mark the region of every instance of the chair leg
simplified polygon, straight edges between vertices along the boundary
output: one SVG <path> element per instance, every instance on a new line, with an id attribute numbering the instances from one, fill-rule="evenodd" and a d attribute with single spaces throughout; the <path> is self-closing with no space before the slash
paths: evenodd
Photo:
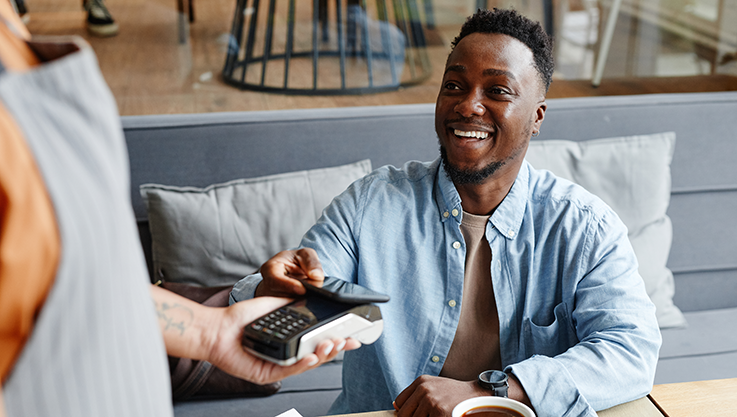
<path id="1" fill-rule="evenodd" d="M 424 3 L 425 12 L 426 20 L 427 21 L 426 25 L 428 29 L 436 29 L 434 11 L 432 0 L 425 0 Z"/>
<path id="2" fill-rule="evenodd" d="M 556 28 L 554 26 L 555 19 L 552 0 L 543 0 L 542 4 L 543 12 L 543 26 L 546 32 L 550 37 L 554 37 Z"/>
<path id="3" fill-rule="evenodd" d="M 184 0 L 177 0 L 177 6 L 178 14 L 177 12 L 178 32 L 179 44 L 185 44 L 187 40 L 187 35 L 186 22 L 184 16 Z"/>
<path id="4" fill-rule="evenodd" d="M 320 24 L 320 28 L 321 38 L 322 42 L 329 42 L 329 32 L 328 9 L 328 0 L 319 0 L 317 5 L 318 9 L 318 20 Z"/>
<path id="5" fill-rule="evenodd" d="M 622 0 L 613 0 L 602 39 L 600 45 L 592 83 L 593 87 L 598 87 L 600 84 L 602 79 L 604 67 L 607 59 L 612 39 Z"/>

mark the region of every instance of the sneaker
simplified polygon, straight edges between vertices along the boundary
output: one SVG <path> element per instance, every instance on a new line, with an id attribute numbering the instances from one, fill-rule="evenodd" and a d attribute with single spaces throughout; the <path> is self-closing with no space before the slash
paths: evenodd
<path id="1" fill-rule="evenodd" d="M 84 9 L 88 12 L 87 21 L 87 29 L 90 34 L 101 37 L 108 37 L 117 35 L 119 30 L 117 25 L 102 0 L 84 0 Z"/>

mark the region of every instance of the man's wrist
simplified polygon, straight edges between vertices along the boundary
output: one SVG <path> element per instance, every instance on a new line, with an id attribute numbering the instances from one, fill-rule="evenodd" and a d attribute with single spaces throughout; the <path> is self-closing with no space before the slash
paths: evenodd
<path id="1" fill-rule="evenodd" d="M 262 282 L 263 280 L 261 275 L 257 273 L 257 274 L 247 276 L 238 281 L 233 287 L 230 296 L 231 305 L 233 301 L 238 302 L 254 298 L 257 296 L 256 291 Z"/>
<path id="2" fill-rule="evenodd" d="M 228 313 L 230 309 L 229 307 L 223 308 L 216 308 L 203 306 L 199 311 L 200 316 L 197 322 L 200 327 L 200 342 L 202 348 L 201 353 L 205 356 L 199 359 L 212 362 L 213 358 L 217 355 L 219 340 L 224 328 L 229 327 L 232 319 Z"/>
<path id="3" fill-rule="evenodd" d="M 508 383 L 509 385 L 509 398 L 516 400 L 523 403 L 529 407 L 534 410 L 530 400 L 526 393 L 525 389 L 517 378 L 513 373 L 509 373 Z"/>

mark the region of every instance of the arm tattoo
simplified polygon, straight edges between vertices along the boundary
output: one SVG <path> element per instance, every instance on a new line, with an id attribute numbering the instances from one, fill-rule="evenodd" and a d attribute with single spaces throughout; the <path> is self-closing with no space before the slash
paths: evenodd
<path id="1" fill-rule="evenodd" d="M 158 319 L 165 324 L 163 331 L 171 330 L 174 331 L 178 330 L 181 336 L 183 335 L 187 328 L 191 326 L 193 319 L 193 314 L 192 310 L 177 303 L 171 304 L 165 302 L 160 304 L 155 302 Z"/>

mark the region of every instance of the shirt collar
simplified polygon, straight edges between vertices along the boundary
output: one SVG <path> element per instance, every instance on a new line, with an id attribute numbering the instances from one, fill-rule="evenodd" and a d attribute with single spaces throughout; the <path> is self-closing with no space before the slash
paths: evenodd
<path id="1" fill-rule="evenodd" d="M 519 233 L 522 223 L 528 199 L 529 189 L 530 167 L 529 163 L 525 160 L 522 165 L 516 179 L 507 195 L 502 201 L 493 214 L 490 220 L 492 224 L 502 235 L 511 240 L 515 239 Z"/>
<path id="2" fill-rule="evenodd" d="M 490 220 L 493 226 L 504 236 L 509 239 L 515 239 L 521 226 L 526 206 L 529 187 L 530 167 L 527 161 L 524 161 L 517 176 L 508 194 L 496 209 Z M 436 202 L 440 215 L 440 220 L 444 222 L 454 218 L 460 224 L 462 213 L 461 199 L 454 185 L 447 175 L 440 157 L 432 163 L 437 170 L 436 183 Z M 457 214 L 453 216 L 455 209 Z"/>

